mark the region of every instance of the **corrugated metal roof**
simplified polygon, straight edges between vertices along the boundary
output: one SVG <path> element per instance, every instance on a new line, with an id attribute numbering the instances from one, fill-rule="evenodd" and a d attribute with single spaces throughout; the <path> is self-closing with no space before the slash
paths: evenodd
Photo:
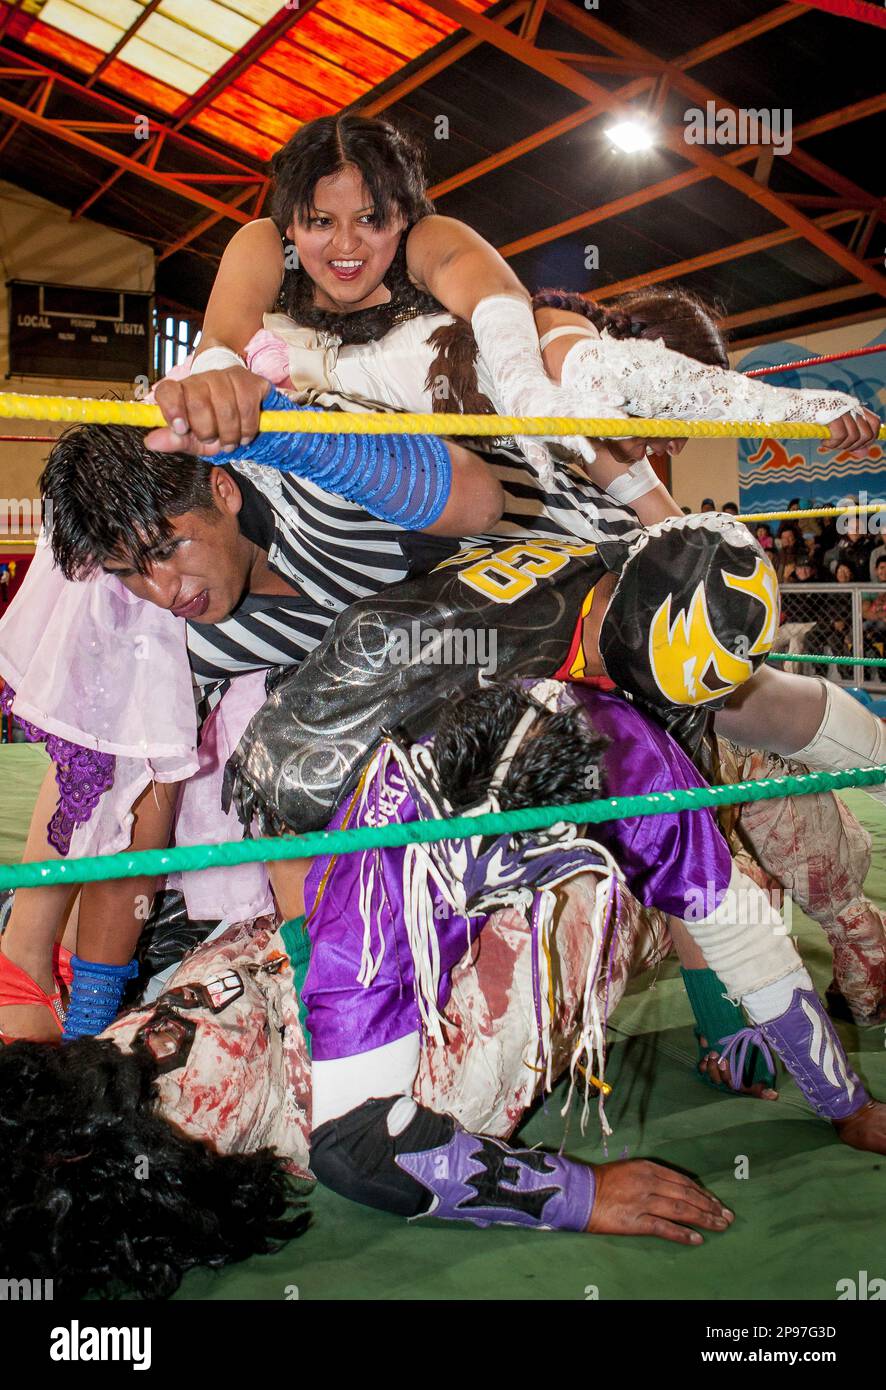
<path id="1" fill-rule="evenodd" d="M 383 111 L 424 140 L 439 211 L 467 221 L 502 250 L 526 285 L 556 284 L 593 292 L 677 267 L 678 278 L 736 315 L 758 315 L 762 331 L 882 309 L 871 274 L 883 268 L 882 150 L 886 133 L 880 36 L 853 21 L 769 0 L 670 0 L 664 9 L 629 0 L 595 14 L 577 0 L 549 0 L 535 39 L 537 50 L 605 57 L 603 67 L 574 64 L 604 91 L 630 86 L 640 110 L 650 101 L 650 64 L 668 61 L 667 90 L 656 97 L 661 122 L 675 130 L 695 103 L 691 83 L 739 106 L 788 110 L 796 127 L 814 123 L 797 142 L 801 158 L 777 157 L 767 169 L 752 159 L 741 166 L 751 183 L 740 190 L 695 168 L 684 145 L 631 156 L 616 153 L 605 135 L 612 117 L 586 119 L 587 99 L 488 41 L 464 43 L 453 22 L 423 0 L 306 0 L 291 10 L 271 0 L 30 0 L 22 6 L 0 0 L 1 65 L 0 174 L 62 204 L 154 244 L 166 257 L 158 264 L 158 287 L 176 301 L 202 308 L 220 252 L 237 224 L 260 208 L 262 163 L 305 119 L 355 105 Z M 857 250 L 854 273 L 749 193 L 758 187 L 794 202 L 809 220 L 825 219 L 833 242 Z M 519 8 L 514 0 L 462 0 L 469 10 L 494 17 Z M 134 148 L 130 124 L 137 112 L 149 113 L 154 142 Z M 65 140 L 61 120 L 75 121 L 89 141 Z M 57 73 L 51 94 L 43 86 L 43 126 L 34 115 L 41 84 Z M 677 184 L 640 203 L 649 187 L 676 178 Z M 118 122 L 118 131 L 87 129 L 95 121 Z M 736 152 L 712 145 L 708 154 L 729 160 Z M 162 182 L 144 182 L 150 158 Z M 543 141 L 538 134 L 556 122 L 561 133 Z M 628 196 L 632 206 L 612 210 L 606 205 Z M 598 248 L 598 265 L 588 265 L 587 247 Z"/>
<path id="2" fill-rule="evenodd" d="M 277 0 L 165 0 L 145 16 L 149 0 L 44 0 L 27 5 L 28 28 L 23 40 L 28 47 L 89 75 L 135 25 L 139 26 L 103 73 L 103 83 L 134 101 L 140 99 L 174 117 L 187 109 L 187 103 L 260 36 L 265 25 L 278 17 L 291 18 L 292 27 L 216 95 L 192 120 L 193 128 L 264 161 L 305 121 L 350 104 L 456 31 L 458 25 L 416 0 L 321 0 L 314 4 L 282 4 Z M 466 0 L 467 7 L 478 12 L 488 9 L 493 0 Z"/>

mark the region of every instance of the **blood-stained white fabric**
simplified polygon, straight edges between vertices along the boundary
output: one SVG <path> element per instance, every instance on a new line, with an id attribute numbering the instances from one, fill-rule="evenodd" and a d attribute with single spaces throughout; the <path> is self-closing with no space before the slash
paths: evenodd
<path id="1" fill-rule="evenodd" d="M 188 1134 L 213 1144 L 222 1152 L 251 1152 L 267 1144 L 288 1160 L 293 1172 L 308 1177 L 311 1126 L 311 1061 L 298 1013 L 293 975 L 282 938 L 270 919 L 235 925 L 189 954 L 150 1006 L 123 1014 L 103 1035 L 128 1050 L 140 1029 L 160 1012 L 195 1024 L 193 1040 L 181 1043 L 181 1065 L 168 1064 L 157 1083 L 160 1107 L 165 1116 Z M 443 1044 L 424 1038 L 414 1096 L 421 1105 L 453 1115 L 465 1128 L 502 1137 L 509 1136 L 542 1086 L 543 1073 L 536 1069 L 537 1024 L 532 992 L 532 938 L 528 920 L 515 909 L 502 909 L 489 919 L 478 943 L 453 973 Z M 589 925 L 596 901 L 595 878 L 586 875 L 563 886 L 552 942 L 556 960 L 552 1037 L 555 1077 L 566 1067 L 582 1017 L 584 984 L 593 943 Z M 655 965 L 671 946 L 657 914 L 645 912 L 628 893 L 623 893 L 606 977 L 599 980 L 599 1003 L 612 1014 L 631 975 Z"/>
<path id="2" fill-rule="evenodd" d="M 129 1051 L 138 1032 L 152 1019 L 183 1020 L 178 1058 L 168 1058 L 156 1084 L 160 1107 L 166 1118 L 193 1137 L 207 1141 L 224 1153 L 253 1152 L 268 1145 L 290 1162 L 293 1171 L 307 1177 L 310 1124 L 310 1063 L 300 1023 L 291 967 L 274 921 L 267 918 L 232 926 L 224 934 L 189 954 L 151 1006 L 122 1014 L 102 1035 Z"/>

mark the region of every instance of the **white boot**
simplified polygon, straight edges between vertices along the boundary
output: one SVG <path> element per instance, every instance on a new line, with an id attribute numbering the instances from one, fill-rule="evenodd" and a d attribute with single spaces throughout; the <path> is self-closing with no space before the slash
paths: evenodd
<path id="1" fill-rule="evenodd" d="M 813 739 L 805 746 L 787 756 L 816 770 L 835 772 L 862 766 L 886 765 L 886 724 L 835 683 L 819 678 L 826 691 L 826 706 L 823 720 Z M 886 783 L 863 788 L 879 801 L 886 804 Z"/>

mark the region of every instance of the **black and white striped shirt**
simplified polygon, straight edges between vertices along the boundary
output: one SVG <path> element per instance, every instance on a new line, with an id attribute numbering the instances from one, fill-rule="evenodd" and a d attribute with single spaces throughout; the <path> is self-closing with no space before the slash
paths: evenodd
<path id="1" fill-rule="evenodd" d="M 245 495 L 239 521 L 245 536 L 268 551 L 270 567 L 298 590 L 292 596 L 247 594 L 230 618 L 216 625 L 187 624 L 187 641 L 192 671 L 205 694 L 229 677 L 249 671 L 296 664 L 317 646 L 338 614 L 355 600 L 378 592 L 406 577 L 411 567 L 402 541 L 411 534 L 300 478 L 260 466 L 239 463 L 232 469 Z M 481 449 L 505 490 L 505 511 L 492 536 L 464 538 L 482 540 L 518 536 L 567 537 L 591 542 L 631 533 L 639 525 L 633 513 L 619 507 L 576 471 L 557 466 L 555 487 L 547 492 L 515 447 L 496 441 L 494 452 Z"/>

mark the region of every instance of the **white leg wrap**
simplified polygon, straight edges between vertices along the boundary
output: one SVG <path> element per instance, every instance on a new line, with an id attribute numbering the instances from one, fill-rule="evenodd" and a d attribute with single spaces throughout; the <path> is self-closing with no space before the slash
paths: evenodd
<path id="1" fill-rule="evenodd" d="M 782 919 L 761 888 L 733 864 L 729 887 L 719 907 L 708 916 L 700 920 L 683 922 L 703 953 L 708 967 L 718 975 L 730 997 L 737 1001 L 791 975 L 802 965 L 794 944 L 786 934 Z"/>
<path id="2" fill-rule="evenodd" d="M 348 1057 L 323 1061 L 314 1060 L 312 1064 L 312 1128 L 316 1129 L 329 1120 L 345 1114 L 371 1098 L 411 1094 L 420 1058 L 420 1038 L 417 1032 L 376 1048 Z M 403 1124 L 403 1129 L 409 1121 L 409 1115 Z"/>
<path id="3" fill-rule="evenodd" d="M 779 1018 L 791 1006 L 795 989 L 814 990 L 814 985 L 805 967 L 800 965 L 795 971 L 772 984 L 743 997 L 742 1004 L 752 1022 L 757 1025 Z"/>
<path id="4" fill-rule="evenodd" d="M 826 692 L 826 705 L 823 720 L 812 740 L 804 747 L 787 755 L 819 771 L 841 771 L 860 766 L 886 763 L 886 724 L 835 683 L 821 679 Z M 886 802 L 886 784 L 863 789 L 879 800 Z"/>

